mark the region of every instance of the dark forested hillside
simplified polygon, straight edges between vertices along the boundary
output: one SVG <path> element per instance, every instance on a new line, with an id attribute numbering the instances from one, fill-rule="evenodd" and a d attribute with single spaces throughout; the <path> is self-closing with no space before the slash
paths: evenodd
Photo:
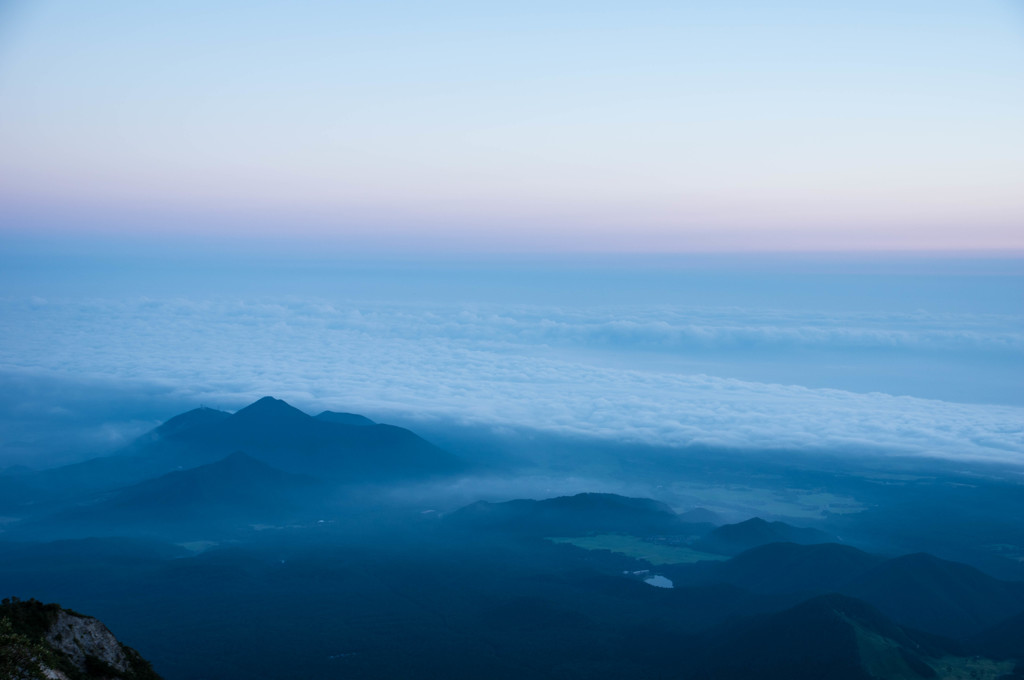
<path id="1" fill-rule="evenodd" d="M 412 432 L 348 413 L 325 412 L 314 418 L 280 400 L 264 398 L 233 414 L 204 407 L 176 416 L 109 456 L 51 470 L 7 472 L 0 479 L 17 492 L 0 519 L 0 583 L 8 596 L 57 602 L 95 615 L 114 628 L 168 680 L 281 680 L 294 677 L 411 678 L 605 678 L 836 680 L 1011 677 L 1024 654 L 1018 643 L 1024 584 L 926 553 L 888 554 L 841 542 L 833 526 L 854 527 L 850 515 L 773 518 L 709 510 L 663 484 L 666 479 L 704 479 L 708 490 L 779 473 L 769 462 L 761 469 L 652 454 L 634 484 L 655 472 L 652 497 L 604 492 L 545 494 L 537 490 L 560 482 L 557 473 L 490 460 L 475 477 L 471 446 L 450 454 Z M 36 604 L 7 607 L 12 621 L 37 621 L 27 634 L 4 624 L 6 639 L 31 650 L 60 608 Z M 519 483 L 517 475 L 539 480 L 532 498 L 493 499 Z M 852 490 L 875 489 L 875 482 L 854 478 Z M 806 487 L 829 479 L 802 471 Z M 587 460 L 604 465 L 600 450 Z"/>

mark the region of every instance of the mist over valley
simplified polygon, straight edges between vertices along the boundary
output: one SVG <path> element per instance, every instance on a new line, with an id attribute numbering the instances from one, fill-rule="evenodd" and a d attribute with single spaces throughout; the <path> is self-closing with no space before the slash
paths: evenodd
<path id="1" fill-rule="evenodd" d="M 10 468 L 0 475 L 3 486 L 0 576 L 12 594 L 59 602 L 100 618 L 167 678 L 243 678 L 432 675 L 451 677 L 561 677 L 569 666 L 587 677 L 867 677 L 880 663 L 889 677 L 932 677 L 943 669 L 982 669 L 981 678 L 1010 674 L 1022 650 L 1005 631 L 1024 609 L 1021 475 L 1003 464 L 934 460 L 923 475 L 919 456 L 846 458 L 792 453 L 781 460 L 756 452 L 696 445 L 682 448 L 572 438 L 536 431 L 432 424 L 443 448 L 404 428 L 378 423 L 362 414 L 325 410 L 313 416 L 269 395 L 232 412 L 202 406 L 177 415 L 107 455 L 45 469 Z M 794 634 L 812 641 L 798 650 L 785 647 Z"/>
<path id="2" fill-rule="evenodd" d="M 1024 680 L 1024 87 L 1020 4 L 998 0 L 702 2 L 325 2 L 0 0 L 0 680 Z"/>

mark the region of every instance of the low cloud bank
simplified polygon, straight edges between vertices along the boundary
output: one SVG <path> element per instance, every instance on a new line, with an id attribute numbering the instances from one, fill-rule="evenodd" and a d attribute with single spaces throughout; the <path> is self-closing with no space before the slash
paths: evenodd
<path id="1" fill-rule="evenodd" d="M 12 375 L 159 385 L 161 404 L 202 403 L 234 409 L 259 396 L 271 393 L 303 407 L 358 411 L 373 416 L 452 420 L 469 424 L 524 425 L 557 433 L 665 445 L 709 444 L 756 449 L 867 451 L 1024 463 L 1024 408 L 1010 405 L 975 404 L 730 378 L 701 373 L 633 368 L 616 358 L 625 353 L 656 351 L 669 358 L 700 357 L 703 351 L 739 363 L 768 350 L 792 352 L 793 374 L 798 376 L 804 350 L 827 351 L 831 358 L 878 353 L 937 353 L 937 367 L 945 356 L 969 355 L 1019 368 L 1024 350 L 1018 319 L 994 315 L 823 315 L 661 307 L 566 310 L 552 307 L 421 306 L 340 304 L 317 300 L 116 300 L 60 301 L 9 299 L 0 301 L 5 322 L 0 340 L 0 367 L 9 386 Z"/>

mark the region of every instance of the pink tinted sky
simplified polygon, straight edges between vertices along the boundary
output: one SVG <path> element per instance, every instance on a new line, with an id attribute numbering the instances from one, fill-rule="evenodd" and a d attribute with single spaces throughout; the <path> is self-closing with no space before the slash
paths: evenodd
<path id="1" fill-rule="evenodd" d="M 821 2 L 678 3 L 525 2 L 494 9 L 467 2 L 365 4 L 361 3 L 131 2 L 88 3 L 44 0 L 10 4 L 0 15 L 0 227 L 5 233 L 254 237 L 320 239 L 373 249 L 567 251 L 836 250 L 1024 250 L 1024 15 L 1013 2 L 870 1 L 848 6 Z"/>

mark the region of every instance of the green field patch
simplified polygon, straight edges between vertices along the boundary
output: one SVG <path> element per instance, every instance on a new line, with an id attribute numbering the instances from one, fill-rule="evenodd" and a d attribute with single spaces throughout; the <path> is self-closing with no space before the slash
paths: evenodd
<path id="1" fill-rule="evenodd" d="M 647 561 L 654 565 L 692 563 L 709 560 L 719 561 L 729 559 L 724 556 L 701 552 L 684 546 L 670 545 L 651 542 L 639 537 L 619 534 L 601 534 L 592 536 L 572 537 L 550 537 L 546 539 L 556 543 L 565 543 L 589 550 L 607 550 Z"/>
<path id="2" fill-rule="evenodd" d="M 1010 677 L 1015 663 L 1014 661 L 998 661 L 982 657 L 957 657 L 949 656 L 938 659 L 929 660 L 930 664 L 937 672 L 938 680 L 997 680 L 1004 677 Z"/>

